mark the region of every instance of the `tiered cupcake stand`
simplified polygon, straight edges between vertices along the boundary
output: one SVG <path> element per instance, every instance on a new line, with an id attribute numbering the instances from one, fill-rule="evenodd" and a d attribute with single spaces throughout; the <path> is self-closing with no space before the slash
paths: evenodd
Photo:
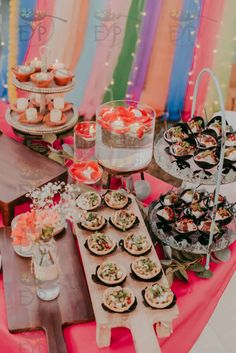
<path id="1" fill-rule="evenodd" d="M 205 68 L 199 73 L 194 90 L 193 102 L 191 114 L 191 119 L 194 116 L 199 85 L 204 74 L 209 74 L 215 83 L 221 107 L 222 125 L 222 134 L 220 156 L 220 160 L 218 166 L 213 169 L 211 173 L 206 174 L 203 170 L 199 171 L 192 159 L 189 163 L 189 168 L 182 169 L 177 165 L 172 157 L 165 152 L 167 145 L 163 137 L 157 140 L 154 150 L 154 156 L 157 164 L 165 171 L 169 174 L 183 181 L 183 185 L 187 182 L 193 184 L 195 189 L 205 185 L 215 185 L 215 191 L 214 204 L 212 212 L 212 220 L 208 245 L 204 246 L 199 243 L 190 245 L 185 241 L 177 243 L 174 239 L 174 237 L 167 234 L 156 226 L 156 204 L 152 204 L 149 214 L 150 225 L 153 232 L 158 238 L 162 242 L 172 248 L 189 252 L 201 254 L 206 254 L 207 258 L 205 266 L 208 270 L 211 252 L 221 250 L 229 246 L 232 242 L 236 240 L 236 232 L 235 219 L 232 221 L 233 225 L 222 237 L 221 241 L 217 244 L 213 242 L 213 235 L 215 224 L 217 208 L 220 185 L 235 182 L 236 180 L 236 172 L 232 170 L 228 174 L 223 174 L 223 169 L 226 134 L 226 123 L 223 99 L 219 84 L 217 79 L 210 69 Z"/>

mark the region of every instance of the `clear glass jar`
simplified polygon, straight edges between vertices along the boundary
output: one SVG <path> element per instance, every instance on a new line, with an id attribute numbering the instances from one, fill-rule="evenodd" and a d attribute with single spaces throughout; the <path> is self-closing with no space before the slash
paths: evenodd
<path id="1" fill-rule="evenodd" d="M 77 123 L 77 124 L 74 129 L 74 160 L 78 162 L 79 161 L 87 161 L 93 159 L 94 159 L 95 151 L 95 143 L 96 127 L 96 123 L 93 121 L 84 121 Z"/>
<path id="2" fill-rule="evenodd" d="M 50 240 L 46 241 L 41 240 L 34 245 L 33 258 L 32 257 L 35 279 L 37 296 L 41 299 L 45 301 L 49 301 L 54 299 L 58 296 L 60 291 L 59 280 L 59 259 L 57 247 L 55 240 L 52 237 Z"/>
<path id="3" fill-rule="evenodd" d="M 106 168 L 119 172 L 134 172 L 145 168 L 150 162 L 152 158 L 155 123 L 155 111 L 149 106 L 145 104 L 133 101 L 125 100 L 120 100 L 116 101 L 110 101 L 98 107 L 96 114 L 96 120 L 97 124 L 96 129 L 96 136 L 95 155 L 100 164 Z"/>

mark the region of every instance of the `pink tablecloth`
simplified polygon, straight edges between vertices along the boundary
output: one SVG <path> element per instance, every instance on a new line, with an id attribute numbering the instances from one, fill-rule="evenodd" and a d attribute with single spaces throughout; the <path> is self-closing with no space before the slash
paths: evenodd
<path id="1" fill-rule="evenodd" d="M 172 288 L 177 295 L 180 314 L 178 318 L 174 322 L 174 332 L 170 338 L 160 340 L 161 349 L 163 353 L 188 353 L 209 319 L 223 292 L 236 268 L 236 244 L 231 246 L 232 254 L 230 261 L 218 265 L 212 263 L 211 267 L 214 272 L 214 276 L 208 280 L 198 278 L 191 272 L 189 276 L 189 284 L 185 284 L 177 280 L 175 280 Z M 69 353 L 134 353 L 134 347 L 132 342 L 132 338 L 128 330 L 119 328 L 112 331 L 112 339 L 111 346 L 107 348 L 98 349 L 96 345 L 96 326 L 94 321 L 89 323 L 71 326 L 64 329 L 64 334 Z M 47 353 L 45 336 L 43 332 L 12 334 L 9 333 L 7 328 L 6 311 L 2 275 L 0 275 L 0 353 Z M 149 203 L 171 187 L 170 185 L 153 177 L 146 175 L 152 186 L 152 194 L 146 201 Z M 1 116 L 0 117 L 0 129 L 11 136 L 11 130 L 6 125 L 3 120 L 3 115 L 6 107 L 0 105 Z M 28 205 L 24 205 L 16 208 L 16 213 L 20 213 L 26 209 Z"/>

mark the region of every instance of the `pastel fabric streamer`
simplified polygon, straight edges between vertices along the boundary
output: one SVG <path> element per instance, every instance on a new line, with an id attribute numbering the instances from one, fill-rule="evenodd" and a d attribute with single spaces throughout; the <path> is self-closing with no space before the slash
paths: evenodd
<path id="1" fill-rule="evenodd" d="M 189 80 L 195 83 L 198 73 L 205 67 L 213 68 L 212 67 L 214 59 L 215 51 L 217 44 L 217 36 L 219 32 L 221 25 L 221 21 L 223 13 L 225 0 L 217 0 L 217 7 L 214 1 L 206 0 L 203 3 L 200 25 L 197 37 L 191 71 L 189 75 Z M 206 96 L 209 79 L 207 75 L 202 79 L 197 100 L 197 108 L 196 114 L 202 114 L 202 109 L 203 111 Z M 189 84 L 187 88 L 184 107 L 183 118 L 185 120 L 189 119 L 191 110 L 193 96 L 194 84 Z"/>
<path id="2" fill-rule="evenodd" d="M 234 60 L 236 52 L 236 41 L 235 43 L 236 35 L 235 19 L 236 17 L 236 4 L 235 0 L 228 0 L 225 4 L 224 12 L 222 20 L 222 25 L 219 34 L 218 44 L 212 69 L 216 74 L 219 80 L 221 87 L 222 93 L 226 101 L 227 96 L 232 64 Z M 211 80 L 209 87 L 205 105 L 208 114 L 210 115 L 214 112 L 220 110 L 218 98 L 213 82 Z"/>
<path id="3" fill-rule="evenodd" d="M 140 97 L 144 83 L 147 69 L 154 39 L 157 25 L 160 13 L 161 3 L 162 0 L 155 0 L 157 1 L 150 0 L 146 0 L 143 14 L 144 18 L 142 24 L 140 36 L 140 44 L 138 48 L 136 58 L 134 62 L 129 80 L 132 84 L 128 86 L 127 94 L 129 95 L 131 99 L 138 100 L 140 99 Z"/>
<path id="4" fill-rule="evenodd" d="M 0 53 L 1 51 L 0 60 L 0 97 L 1 97 L 5 100 L 7 96 L 7 72 L 8 64 L 7 66 L 8 58 L 8 52 L 9 32 L 8 28 L 9 18 L 9 8 L 8 4 L 5 2 L 3 3 L 2 4 L 2 11 L 4 12 L 4 16 L 2 24 L 2 30 L 1 35 L 3 43 L 4 41 L 4 46 L 1 46 Z"/>
<path id="5" fill-rule="evenodd" d="M 43 0 L 37 0 L 35 10 L 35 14 L 34 18 L 31 23 L 32 29 L 32 35 L 28 45 L 28 48 L 25 55 L 25 61 L 29 61 L 34 59 L 36 57 L 40 58 L 39 48 L 43 45 L 47 45 L 49 39 L 55 32 L 55 22 L 60 21 L 53 16 L 53 12 L 56 0 L 49 0 L 51 1 Z"/>
<path id="6" fill-rule="evenodd" d="M 200 20 L 201 10 L 201 5 L 202 1 L 200 0 L 199 1 L 185 0 L 182 11 L 180 16 L 180 20 L 179 27 L 176 40 L 176 46 L 175 50 L 173 66 L 172 67 L 170 84 L 166 110 L 168 112 L 169 120 L 179 120 L 181 117 L 181 113 L 183 108 L 185 95 L 188 82 L 189 78 L 188 74 L 191 67 L 195 43 L 196 36 Z"/>
<path id="7" fill-rule="evenodd" d="M 97 13 L 103 13 L 108 0 L 99 0 L 99 2 L 96 0 L 90 0 L 89 5 L 88 17 L 87 26 L 83 43 L 83 48 L 76 67 L 74 72 L 76 77 L 75 82 L 75 87 L 68 95 L 68 99 L 80 105 L 85 91 L 86 85 L 88 82 L 94 61 L 97 46 L 96 31 L 100 28 L 95 29 L 100 26 L 100 21 L 97 17 Z"/>
<path id="8" fill-rule="evenodd" d="M 179 26 L 179 18 L 184 0 L 166 0 L 162 2 L 160 16 L 154 40 L 148 69 L 142 94 L 140 100 L 152 106 L 157 112 L 157 114 L 162 114 L 164 110 L 168 94 L 168 90 L 176 43 L 176 36 Z"/>
<path id="9" fill-rule="evenodd" d="M 80 114 L 84 115 L 89 120 L 95 113 L 97 106 L 101 103 L 104 93 L 104 89 L 111 83 L 113 71 L 116 65 L 122 46 L 125 31 L 124 30 L 129 9 L 130 8 L 131 0 L 123 0 L 118 2 L 114 0 L 110 0 L 105 11 L 101 16 L 101 20 L 97 25 L 95 29 L 96 33 L 97 47 L 93 64 L 84 96 L 83 100 L 79 108 Z"/>
<path id="10" fill-rule="evenodd" d="M 25 57 L 28 47 L 33 31 L 32 21 L 34 20 L 35 12 L 36 0 L 22 0 L 20 1 L 19 10 L 19 22 L 18 27 L 19 25 L 18 38 L 18 64 L 20 64 L 24 63 Z"/>
<path id="11" fill-rule="evenodd" d="M 126 24 L 123 46 L 120 54 L 118 62 L 113 75 L 114 84 L 110 85 L 105 94 L 103 100 L 105 102 L 113 99 L 117 100 L 125 98 L 127 87 L 127 83 L 129 79 L 130 72 L 134 58 L 136 49 L 136 45 L 138 37 L 139 29 L 143 16 L 140 14 L 143 10 L 144 4 L 144 0 L 133 0 L 130 8 Z"/>

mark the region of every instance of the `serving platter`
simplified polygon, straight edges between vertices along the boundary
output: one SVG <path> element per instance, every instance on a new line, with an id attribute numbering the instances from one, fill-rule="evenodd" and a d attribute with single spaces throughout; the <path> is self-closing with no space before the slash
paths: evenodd
<path id="1" fill-rule="evenodd" d="M 209 170 L 211 175 L 207 174 L 202 170 L 194 163 L 193 158 L 189 159 L 186 162 L 190 165 L 184 169 L 178 166 L 175 158 L 165 151 L 168 146 L 167 142 L 162 137 L 157 140 L 157 142 L 154 147 L 154 157 L 157 164 L 166 172 L 172 176 L 187 182 L 208 185 L 216 185 L 217 179 L 217 166 Z M 222 177 L 221 184 L 231 183 L 236 181 L 236 171 L 231 170 L 227 174 L 223 174 Z"/>
<path id="2" fill-rule="evenodd" d="M 178 309 L 176 304 L 171 308 L 160 310 L 156 310 L 145 306 L 143 302 L 142 290 L 146 288 L 149 283 L 135 280 L 130 277 L 130 266 L 137 258 L 137 256 L 133 256 L 122 250 L 118 243 L 129 233 L 133 231 L 137 234 L 145 234 L 151 240 L 137 204 L 133 195 L 129 195 L 132 201 L 126 209 L 135 213 L 139 220 L 139 224 L 134 228 L 124 232 L 116 229 L 109 222 L 102 231 L 105 234 L 110 236 L 117 245 L 116 250 L 105 256 L 95 256 L 88 251 L 84 245 L 88 236 L 91 235 L 91 231 L 81 229 L 76 223 L 74 226 L 74 231 L 77 237 L 91 298 L 97 326 L 96 337 L 98 347 L 105 347 L 110 345 L 111 335 L 111 329 L 115 327 L 126 327 L 131 330 L 135 347 L 137 353 L 142 353 L 146 351 L 150 353 L 155 353 L 160 352 L 159 344 L 152 326 L 156 323 L 156 332 L 161 337 L 168 336 L 172 330 L 172 322 L 178 315 Z M 114 261 L 126 269 L 127 277 L 123 286 L 131 288 L 137 299 L 137 306 L 134 311 L 127 313 L 111 313 L 104 310 L 102 306 L 102 299 L 106 286 L 94 282 L 92 277 L 96 272 L 96 267 L 106 260 Z M 114 214 L 114 210 L 102 205 L 96 210 L 108 220 Z M 148 256 L 159 264 L 160 263 L 153 245 Z M 164 273 L 158 283 L 168 287 L 168 283 Z"/>
<path id="3" fill-rule="evenodd" d="M 35 85 L 32 81 L 26 82 L 21 82 L 16 79 L 16 76 L 13 80 L 13 84 L 18 88 L 22 90 L 34 93 L 45 94 L 55 94 L 64 93 L 69 91 L 72 90 L 75 84 L 74 81 L 73 81 L 68 84 L 64 86 L 59 86 L 53 81 L 50 86 L 51 87 L 45 88 L 40 88 Z"/>
<path id="4" fill-rule="evenodd" d="M 182 234 L 177 231 L 174 226 L 175 223 L 171 222 L 169 223 L 164 220 L 162 221 L 158 215 L 158 211 L 164 208 L 161 195 L 160 199 L 153 201 L 149 208 L 148 219 L 149 225 L 152 233 L 156 237 L 163 243 L 177 250 L 198 254 L 208 254 L 208 240 L 206 243 L 201 240 L 202 233 L 198 230 L 191 233 Z M 223 233 L 217 240 L 212 242 L 210 251 L 213 252 L 222 250 L 226 248 L 236 240 L 236 222 L 234 216 L 229 223 L 221 228 Z M 185 213 L 193 203 L 183 203 L 178 206 L 171 205 L 167 207 L 175 211 L 175 207 L 179 207 L 181 210 L 181 214 L 187 218 L 192 215 Z M 206 207 L 205 212 L 198 220 L 192 216 L 195 222 L 193 223 L 200 224 L 201 220 L 204 221 L 210 217 L 211 213 L 211 209 L 206 209 L 209 208 L 209 203 Z M 184 191 L 181 189 L 173 192 L 174 194 L 179 195 Z M 202 202 L 200 200 L 196 202 Z M 228 208 L 230 208 L 229 204 Z"/>
<path id="5" fill-rule="evenodd" d="M 68 111 L 63 113 L 67 116 L 67 121 L 64 125 L 51 127 L 48 126 L 43 123 L 32 125 L 23 124 L 18 121 L 19 117 L 19 114 L 18 114 L 9 108 L 7 109 L 6 113 L 5 118 L 9 125 L 10 125 L 15 129 L 20 132 L 31 135 L 36 136 L 40 136 L 47 133 L 54 133 L 56 134 L 64 132 L 70 129 L 76 124 L 78 119 L 78 115 L 75 107 L 74 106 Z"/>

